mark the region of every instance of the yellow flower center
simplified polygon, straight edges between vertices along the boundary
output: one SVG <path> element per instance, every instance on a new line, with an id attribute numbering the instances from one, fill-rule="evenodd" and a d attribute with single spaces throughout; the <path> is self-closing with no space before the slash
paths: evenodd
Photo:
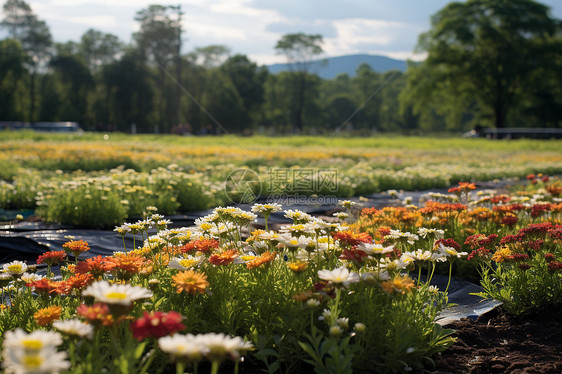
<path id="1" fill-rule="evenodd" d="M 22 341 L 22 346 L 23 344 L 24 348 L 31 350 L 38 350 L 42 348 L 43 346 L 42 342 L 40 340 L 36 339 L 27 339 Z"/>
<path id="2" fill-rule="evenodd" d="M 196 260 L 192 259 L 183 259 L 179 261 L 179 263 L 182 267 L 186 267 L 187 268 L 192 267 L 196 262 Z"/>
<path id="3" fill-rule="evenodd" d="M 18 273 L 22 272 L 22 265 L 20 264 L 14 264 L 9 266 L 8 267 L 9 272 Z"/>
<path id="4" fill-rule="evenodd" d="M 113 299 L 117 299 L 122 300 L 127 298 L 127 294 L 122 292 L 111 292 L 104 295 L 108 298 Z"/>
<path id="5" fill-rule="evenodd" d="M 37 355 L 27 355 L 22 359 L 23 364 L 26 369 L 36 369 L 40 367 L 43 362 L 43 358 Z"/>

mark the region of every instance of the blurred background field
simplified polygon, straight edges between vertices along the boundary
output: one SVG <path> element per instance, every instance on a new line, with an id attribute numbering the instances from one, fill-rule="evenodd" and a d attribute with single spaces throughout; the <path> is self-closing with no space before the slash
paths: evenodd
<path id="1" fill-rule="evenodd" d="M 464 139 L 448 137 L 416 137 L 394 136 L 360 138 L 299 136 L 287 137 L 246 137 L 224 136 L 185 137 L 170 135 L 131 135 L 116 133 L 53 134 L 3 131 L 0 135 L 0 208 L 6 210 L 35 210 L 38 216 L 47 221 L 96 228 L 116 225 L 131 217 L 139 217 L 147 206 L 156 206 L 163 215 L 206 209 L 216 206 L 236 203 L 237 196 L 229 192 L 227 184 L 232 175 L 245 170 L 252 173 L 245 176 L 254 180 L 244 182 L 257 199 L 274 195 L 317 195 L 343 198 L 367 195 L 391 189 L 416 190 L 447 187 L 461 181 L 484 181 L 514 177 L 520 178 L 532 173 L 558 174 L 562 172 L 562 141 Z"/>

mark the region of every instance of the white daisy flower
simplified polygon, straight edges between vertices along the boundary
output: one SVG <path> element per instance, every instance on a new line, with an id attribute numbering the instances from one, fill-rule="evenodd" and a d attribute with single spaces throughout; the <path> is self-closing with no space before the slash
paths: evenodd
<path id="1" fill-rule="evenodd" d="M 251 212 L 256 213 L 266 214 L 268 215 L 272 213 L 277 212 L 282 210 L 282 205 L 277 203 L 271 203 L 267 204 L 254 204 L 251 208 Z"/>
<path id="2" fill-rule="evenodd" d="M 208 348 L 207 358 L 211 361 L 221 361 L 228 358 L 235 361 L 239 360 L 241 356 L 254 347 L 250 342 L 245 341 L 240 337 L 237 336 L 233 337 L 220 333 L 219 334 L 213 333 L 208 333 L 196 336 L 198 344 Z"/>
<path id="3" fill-rule="evenodd" d="M 368 255 L 380 255 L 384 254 L 391 253 L 394 251 L 394 246 L 386 246 L 386 247 L 380 244 L 362 243 L 360 243 L 357 247 L 357 249 L 362 251 L 366 253 Z"/>
<path id="4" fill-rule="evenodd" d="M 46 347 L 56 347 L 62 343 L 62 339 L 59 333 L 50 331 L 38 330 L 32 332 L 28 334 L 22 328 L 18 328 L 15 330 L 6 332 L 3 344 L 4 349 L 9 348 L 19 348 L 27 350 L 40 350 Z"/>
<path id="5" fill-rule="evenodd" d="M 166 336 L 158 339 L 158 345 L 161 350 L 174 357 L 184 359 L 191 362 L 199 362 L 209 351 L 208 347 L 199 344 L 195 336 L 191 334 L 184 335 L 180 334 L 175 334 L 170 336 Z"/>
<path id="6" fill-rule="evenodd" d="M 35 273 L 23 273 L 20 278 L 24 283 L 29 283 L 43 279 L 46 277 Z"/>
<path id="7" fill-rule="evenodd" d="M 341 267 L 333 270 L 319 270 L 318 273 L 319 278 L 330 282 L 337 286 L 342 286 L 346 288 L 352 283 L 360 282 L 359 274 L 351 272 L 345 267 Z"/>
<path id="8" fill-rule="evenodd" d="M 128 284 L 110 284 L 106 281 L 98 281 L 87 287 L 82 293 L 83 296 L 91 296 L 98 302 L 114 305 L 129 306 L 135 301 L 152 297 L 153 295 L 151 291 L 143 287 L 137 286 L 132 286 Z"/>
<path id="9" fill-rule="evenodd" d="M 6 371 L 6 373 L 21 374 L 57 374 L 70 368 L 70 362 L 67 361 L 67 353 L 63 352 L 59 352 L 53 347 L 47 347 L 37 351 L 31 351 L 23 349 L 5 348 L 3 352 L 3 359 L 2 366 Z"/>
<path id="10" fill-rule="evenodd" d="M 26 263 L 21 261 L 16 260 L 9 263 L 4 264 L 3 267 L 3 271 L 11 275 L 17 275 L 25 273 L 28 268 L 28 267 Z"/>
<path id="11" fill-rule="evenodd" d="M 94 327 L 91 325 L 83 322 L 77 319 L 71 319 L 69 320 L 60 320 L 54 321 L 52 326 L 56 329 L 60 331 L 64 334 L 71 337 L 93 339 Z"/>

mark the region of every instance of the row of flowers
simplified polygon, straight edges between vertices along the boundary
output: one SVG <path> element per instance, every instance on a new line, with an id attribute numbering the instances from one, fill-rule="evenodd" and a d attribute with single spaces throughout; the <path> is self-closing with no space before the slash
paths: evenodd
<path id="1" fill-rule="evenodd" d="M 438 314 L 447 306 L 447 293 L 452 273 L 480 273 L 484 296 L 502 300 L 508 311 L 519 315 L 558 305 L 562 291 L 562 239 L 560 181 L 542 176 L 529 176 L 529 189 L 508 195 L 486 190 L 474 193 L 475 185 L 463 182 L 445 194 L 427 194 L 424 207 L 413 206 L 407 197 L 402 207 L 361 209 L 354 201 L 341 201 L 342 210 L 331 220 L 316 218 L 295 209 L 284 212 L 293 222 L 274 231 L 266 228 L 269 215 L 282 209 L 278 204 L 255 204 L 250 212 L 231 207 L 218 207 L 209 215 L 198 220 L 193 228 L 167 229 L 169 221 L 155 212 L 142 221 L 115 227 L 116 235 L 141 237 L 139 244 L 107 257 L 88 257 L 89 244 L 80 240 L 70 240 L 61 251 L 45 252 L 36 262 L 46 268 L 43 274 L 33 273 L 34 266 L 17 261 L 4 265 L 1 273 L 3 309 L 0 320 L 3 339 L 3 364 L 7 372 L 112 372 L 116 373 L 173 372 L 208 370 L 216 374 L 222 364 L 235 370 L 300 371 L 333 372 L 398 372 L 422 367 L 432 355 L 452 344 L 451 332 L 435 323 Z M 435 272 L 448 274 L 449 282 L 440 290 L 432 284 Z M 258 214 L 265 218 L 266 230 L 252 228 Z M 59 265 L 60 279 L 52 272 Z"/>

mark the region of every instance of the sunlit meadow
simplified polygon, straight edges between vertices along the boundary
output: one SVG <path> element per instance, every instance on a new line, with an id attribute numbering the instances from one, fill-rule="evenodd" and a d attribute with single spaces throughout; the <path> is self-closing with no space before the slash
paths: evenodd
<path id="1" fill-rule="evenodd" d="M 520 315 L 556 307 L 562 295 L 562 183 L 548 174 L 561 171 L 558 143 L 524 141 L 512 143 L 433 138 L 431 148 L 406 138 L 364 139 L 287 138 L 274 145 L 269 138 L 236 139 L 238 146 L 229 145 L 227 139 L 133 138 L 121 136 L 98 141 L 93 134 L 72 142 L 65 136 L 46 139 L 12 136 L 0 144 L 11 168 L 4 168 L 3 201 L 9 209 L 25 203 L 47 221 L 74 223 L 89 228 L 112 226 L 117 237 L 137 237 L 136 244 L 110 256 L 88 256 L 89 243 L 70 239 L 61 250 L 42 253 L 34 264 L 15 261 L 5 264 L 0 274 L 2 305 L 0 316 L 3 368 L 10 373 L 174 373 L 263 372 L 302 373 L 403 372 L 432 367 L 432 356 L 453 344 L 452 332 L 435 323 L 448 304 L 447 293 L 452 274 L 479 280 L 483 288 L 482 297 L 500 299 L 509 313 Z M 251 167 L 258 174 L 269 175 L 271 168 L 338 168 L 339 213 L 321 218 L 274 204 L 255 204 L 247 211 L 234 207 L 217 207 L 189 228 L 172 228 L 164 214 L 227 204 L 223 179 L 235 168 Z M 401 205 L 382 209 L 366 208 L 344 197 L 385 190 L 451 186 L 447 193 L 426 193 L 416 206 L 406 195 Z M 516 176 L 527 181 L 507 191 L 477 190 L 472 181 Z M 268 217 L 279 211 L 293 223 L 268 229 Z M 448 283 L 436 288 L 435 274 L 446 275 Z M 109 220 L 92 219 L 92 215 L 111 216 Z M 257 227 L 256 218 L 265 218 L 265 225 Z"/>

